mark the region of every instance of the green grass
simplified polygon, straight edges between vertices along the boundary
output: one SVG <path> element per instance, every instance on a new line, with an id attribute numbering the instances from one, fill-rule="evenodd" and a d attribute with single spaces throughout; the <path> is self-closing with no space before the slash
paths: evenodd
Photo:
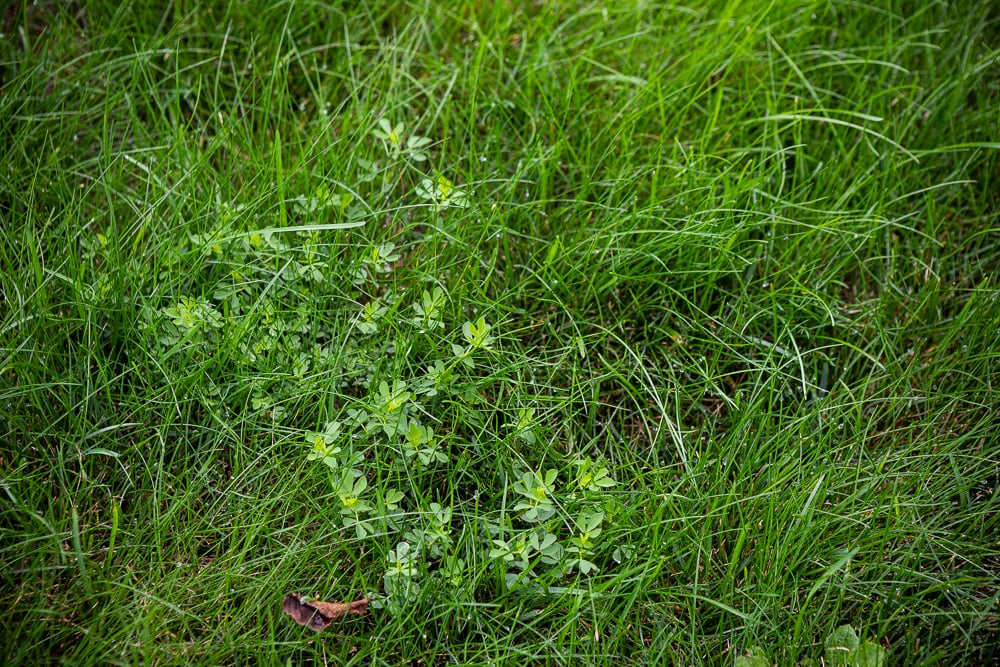
<path id="1" fill-rule="evenodd" d="M 0 651 L 6 664 L 732 664 L 752 651 L 768 664 L 819 664 L 829 633 L 846 623 L 885 650 L 888 664 L 996 664 L 1000 642 L 1000 386 L 1000 16 L 991 2 L 777 2 L 663 3 L 214 3 L 17 2 L 3 14 L 0 44 L 0 279 Z M 376 595 L 372 611 L 315 634 L 282 614 L 281 599 L 290 591 L 334 601 Z M 584 478 L 604 467 L 614 484 Z"/>

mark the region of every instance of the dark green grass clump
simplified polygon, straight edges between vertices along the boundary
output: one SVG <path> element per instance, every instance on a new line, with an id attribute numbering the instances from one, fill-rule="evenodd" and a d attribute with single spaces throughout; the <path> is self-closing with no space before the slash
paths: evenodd
<path id="1" fill-rule="evenodd" d="M 992 2 L 862 4 L 833 2 L 571 3 L 13 3 L 0 18 L 0 126 L 6 158 L 0 168 L 0 652 L 6 664 L 821 664 L 835 629 L 848 625 L 888 664 L 993 664 L 1000 644 L 1000 436 L 1000 290 L 1000 19 Z M 343 619 L 318 636 L 282 615 L 282 597 L 292 592 L 334 601 L 373 596 L 369 615 Z"/>

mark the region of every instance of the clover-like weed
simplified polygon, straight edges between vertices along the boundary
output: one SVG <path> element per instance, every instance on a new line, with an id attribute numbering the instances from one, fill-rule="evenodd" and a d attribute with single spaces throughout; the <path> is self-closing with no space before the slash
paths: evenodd
<path id="1" fill-rule="evenodd" d="M 433 429 L 428 426 L 422 426 L 417 419 L 410 419 L 409 426 L 406 431 L 403 443 L 403 453 L 408 458 L 416 458 L 420 465 L 425 467 L 438 463 L 447 463 L 449 457 L 441 448 L 440 444 L 434 433 Z"/>
<path id="2" fill-rule="evenodd" d="M 439 173 L 435 179 L 428 178 L 421 180 L 416 189 L 417 195 L 430 203 L 435 212 L 439 212 L 450 207 L 459 208 L 465 208 L 470 205 L 465 191 L 444 176 Z"/>
<path id="3" fill-rule="evenodd" d="M 429 159 L 425 149 L 432 143 L 429 138 L 413 134 L 404 139 L 406 128 L 402 122 L 394 125 L 386 118 L 382 118 L 378 120 L 378 129 L 372 130 L 372 135 L 381 141 L 389 157 L 395 159 L 404 156 L 415 162 L 423 162 Z"/>
<path id="4" fill-rule="evenodd" d="M 555 483 L 558 473 L 555 469 L 550 469 L 542 476 L 533 471 L 524 471 L 513 485 L 513 490 L 522 497 L 514 507 L 515 511 L 521 512 L 521 518 L 530 523 L 537 523 L 547 520 L 555 514 L 556 508 L 554 494 L 555 490 Z"/>
<path id="5" fill-rule="evenodd" d="M 446 300 L 444 292 L 440 287 L 434 287 L 432 291 L 423 290 L 420 302 L 413 303 L 412 307 L 415 312 L 413 323 L 422 330 L 443 329 L 442 308 Z"/>
<path id="6" fill-rule="evenodd" d="M 306 442 L 311 445 L 311 449 L 307 455 L 307 460 L 320 460 L 329 467 L 336 469 L 340 465 L 337 456 L 343 449 L 337 444 L 341 430 L 341 424 L 336 421 L 327 422 L 322 432 L 307 433 Z"/>

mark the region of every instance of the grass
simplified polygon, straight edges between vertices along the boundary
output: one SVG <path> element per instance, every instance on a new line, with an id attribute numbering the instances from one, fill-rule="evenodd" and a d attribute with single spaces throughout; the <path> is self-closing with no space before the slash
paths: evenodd
<path id="1" fill-rule="evenodd" d="M 2 18 L 0 120 L 6 158 L 0 171 L 0 476 L 1 648 L 6 664 L 820 664 L 826 638 L 843 624 L 884 649 L 888 664 L 995 664 L 1000 637 L 998 259 L 1000 255 L 1000 20 L 993 3 L 707 2 L 682 5 L 635 3 L 103 3 L 14 2 Z M 315 634 L 282 614 L 281 599 L 290 591 L 336 601 L 375 595 L 371 612 Z"/>

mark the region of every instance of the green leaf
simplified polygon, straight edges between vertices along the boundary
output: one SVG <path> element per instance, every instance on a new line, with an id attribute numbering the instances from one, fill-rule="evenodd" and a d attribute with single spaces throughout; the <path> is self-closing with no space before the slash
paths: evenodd
<path id="1" fill-rule="evenodd" d="M 621 545 L 614 550 L 612 557 L 616 563 L 620 564 L 625 560 L 632 559 L 635 555 L 635 549 L 628 545 Z"/>
<path id="2" fill-rule="evenodd" d="M 771 667 L 771 663 L 767 658 L 764 652 L 756 646 L 747 648 L 746 655 L 737 656 L 734 662 L 735 667 Z"/>
<path id="3" fill-rule="evenodd" d="M 859 645 L 859 638 L 852 626 L 844 624 L 832 631 L 825 641 L 825 652 L 824 656 L 827 663 L 831 665 L 846 666 L 853 664 L 854 655 Z"/>
<path id="4" fill-rule="evenodd" d="M 384 503 L 387 510 L 394 510 L 398 509 L 399 504 L 405 497 L 403 493 L 396 489 L 390 489 L 385 492 Z"/>
<path id="5" fill-rule="evenodd" d="M 482 316 L 475 323 L 468 321 L 463 324 L 462 331 L 465 340 L 472 349 L 490 349 L 493 342 L 494 338 L 488 335 L 492 328 Z"/>
<path id="6" fill-rule="evenodd" d="M 856 652 L 854 658 L 854 665 L 857 667 L 884 667 L 886 663 L 886 656 L 885 651 L 881 646 L 869 641 L 864 641 Z"/>

